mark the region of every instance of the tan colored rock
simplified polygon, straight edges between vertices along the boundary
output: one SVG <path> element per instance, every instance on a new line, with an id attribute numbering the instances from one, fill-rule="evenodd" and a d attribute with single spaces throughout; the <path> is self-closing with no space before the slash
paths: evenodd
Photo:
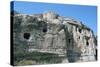
<path id="1" fill-rule="evenodd" d="M 86 61 L 91 61 L 95 60 L 95 51 L 96 47 L 95 40 L 92 30 L 82 24 L 81 22 L 73 20 L 74 19 L 66 18 L 62 17 L 54 13 L 50 12 L 49 12 L 39 15 L 40 14 L 34 15 L 22 15 L 24 14 L 15 15 L 14 20 L 14 24 L 16 27 L 14 29 L 14 43 L 18 42 L 18 45 L 28 45 L 28 47 L 26 49 L 27 51 L 32 52 L 36 51 L 41 52 L 45 52 L 57 54 L 61 56 L 67 57 L 65 58 L 69 60 L 68 61 L 64 60 L 63 62 L 69 62 Z M 19 19 L 18 22 L 15 20 Z"/>

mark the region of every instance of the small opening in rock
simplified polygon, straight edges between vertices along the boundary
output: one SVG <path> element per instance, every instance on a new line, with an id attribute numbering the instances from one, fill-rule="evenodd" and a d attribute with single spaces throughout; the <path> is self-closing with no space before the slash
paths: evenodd
<path id="1" fill-rule="evenodd" d="M 26 39 L 29 39 L 30 37 L 30 33 L 24 33 L 23 37 Z"/>
<path id="2" fill-rule="evenodd" d="M 71 42 L 71 39 L 68 39 L 69 43 Z"/>
<path id="3" fill-rule="evenodd" d="M 76 27 L 76 32 L 77 30 L 77 25 Z"/>
<path id="4" fill-rule="evenodd" d="M 43 28 L 43 31 L 44 33 L 47 32 L 47 28 Z"/>
<path id="5" fill-rule="evenodd" d="M 89 42 L 87 40 L 86 45 L 89 46 Z"/>
<path id="6" fill-rule="evenodd" d="M 96 51 L 95 59 L 98 60 L 98 52 L 96 48 L 95 52 Z"/>
<path id="7" fill-rule="evenodd" d="M 80 34 L 81 33 L 81 29 L 79 29 Z"/>
<path id="8" fill-rule="evenodd" d="M 80 40 L 80 35 L 79 38 Z"/>

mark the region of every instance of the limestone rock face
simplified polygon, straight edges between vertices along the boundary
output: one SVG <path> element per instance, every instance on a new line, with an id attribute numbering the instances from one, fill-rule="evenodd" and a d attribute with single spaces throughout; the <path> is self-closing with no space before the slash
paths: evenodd
<path id="1" fill-rule="evenodd" d="M 59 54 L 57 55 L 66 57 L 67 62 L 71 62 L 88 61 L 94 61 L 95 59 L 96 52 L 95 51 L 96 47 L 95 38 L 92 30 L 86 26 L 84 25 L 79 21 L 77 21 L 71 18 L 59 16 L 58 14 L 50 12 L 47 13 L 31 15 L 20 14 L 16 14 L 13 16 L 14 20 L 13 27 L 13 36 L 14 44 L 16 44 L 22 46 L 20 45 L 28 46 L 26 47 L 20 47 L 24 50 L 28 52 L 33 52 L 35 51 L 43 53 L 47 52 L 48 53 Z M 61 61 L 64 62 L 66 61 Z"/>

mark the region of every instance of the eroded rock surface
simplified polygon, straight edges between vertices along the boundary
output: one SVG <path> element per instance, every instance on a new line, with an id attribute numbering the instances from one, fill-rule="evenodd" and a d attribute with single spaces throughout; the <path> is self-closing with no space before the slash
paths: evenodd
<path id="1" fill-rule="evenodd" d="M 22 45 L 27 47 L 16 48 L 16 50 L 14 51 L 21 50 L 26 51 L 30 53 L 35 51 L 37 52 L 46 53 L 50 53 L 57 54 L 59 56 L 67 57 L 61 62 L 65 62 L 65 59 L 68 62 L 90 61 L 94 61 L 95 59 L 96 51 L 95 53 L 96 45 L 95 38 L 92 30 L 83 24 L 79 21 L 77 21 L 71 18 L 59 16 L 58 14 L 51 12 L 46 12 L 48 13 L 38 14 L 31 15 L 21 14 L 16 14 L 13 16 L 14 20 L 13 24 L 13 33 L 14 45 Z"/>

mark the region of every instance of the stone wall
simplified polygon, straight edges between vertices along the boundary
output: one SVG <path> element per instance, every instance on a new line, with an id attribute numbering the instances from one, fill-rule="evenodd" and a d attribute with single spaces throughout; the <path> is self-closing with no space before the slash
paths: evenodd
<path id="1" fill-rule="evenodd" d="M 21 14 L 16 14 L 12 17 L 14 17 L 13 28 L 13 34 L 14 44 L 21 45 L 27 45 L 27 48 L 24 48 L 22 47 L 23 50 L 30 52 L 34 52 L 35 51 L 43 53 L 47 52 L 48 53 L 59 54 L 57 55 L 66 57 L 67 62 L 72 62 L 89 61 L 93 61 L 97 59 L 95 59 L 96 51 L 95 53 L 96 48 L 95 37 L 92 30 L 83 24 L 79 21 L 77 21 L 71 18 L 59 16 L 58 14 L 51 12 L 46 12 L 48 13 L 38 14 L 31 15 Z"/>

